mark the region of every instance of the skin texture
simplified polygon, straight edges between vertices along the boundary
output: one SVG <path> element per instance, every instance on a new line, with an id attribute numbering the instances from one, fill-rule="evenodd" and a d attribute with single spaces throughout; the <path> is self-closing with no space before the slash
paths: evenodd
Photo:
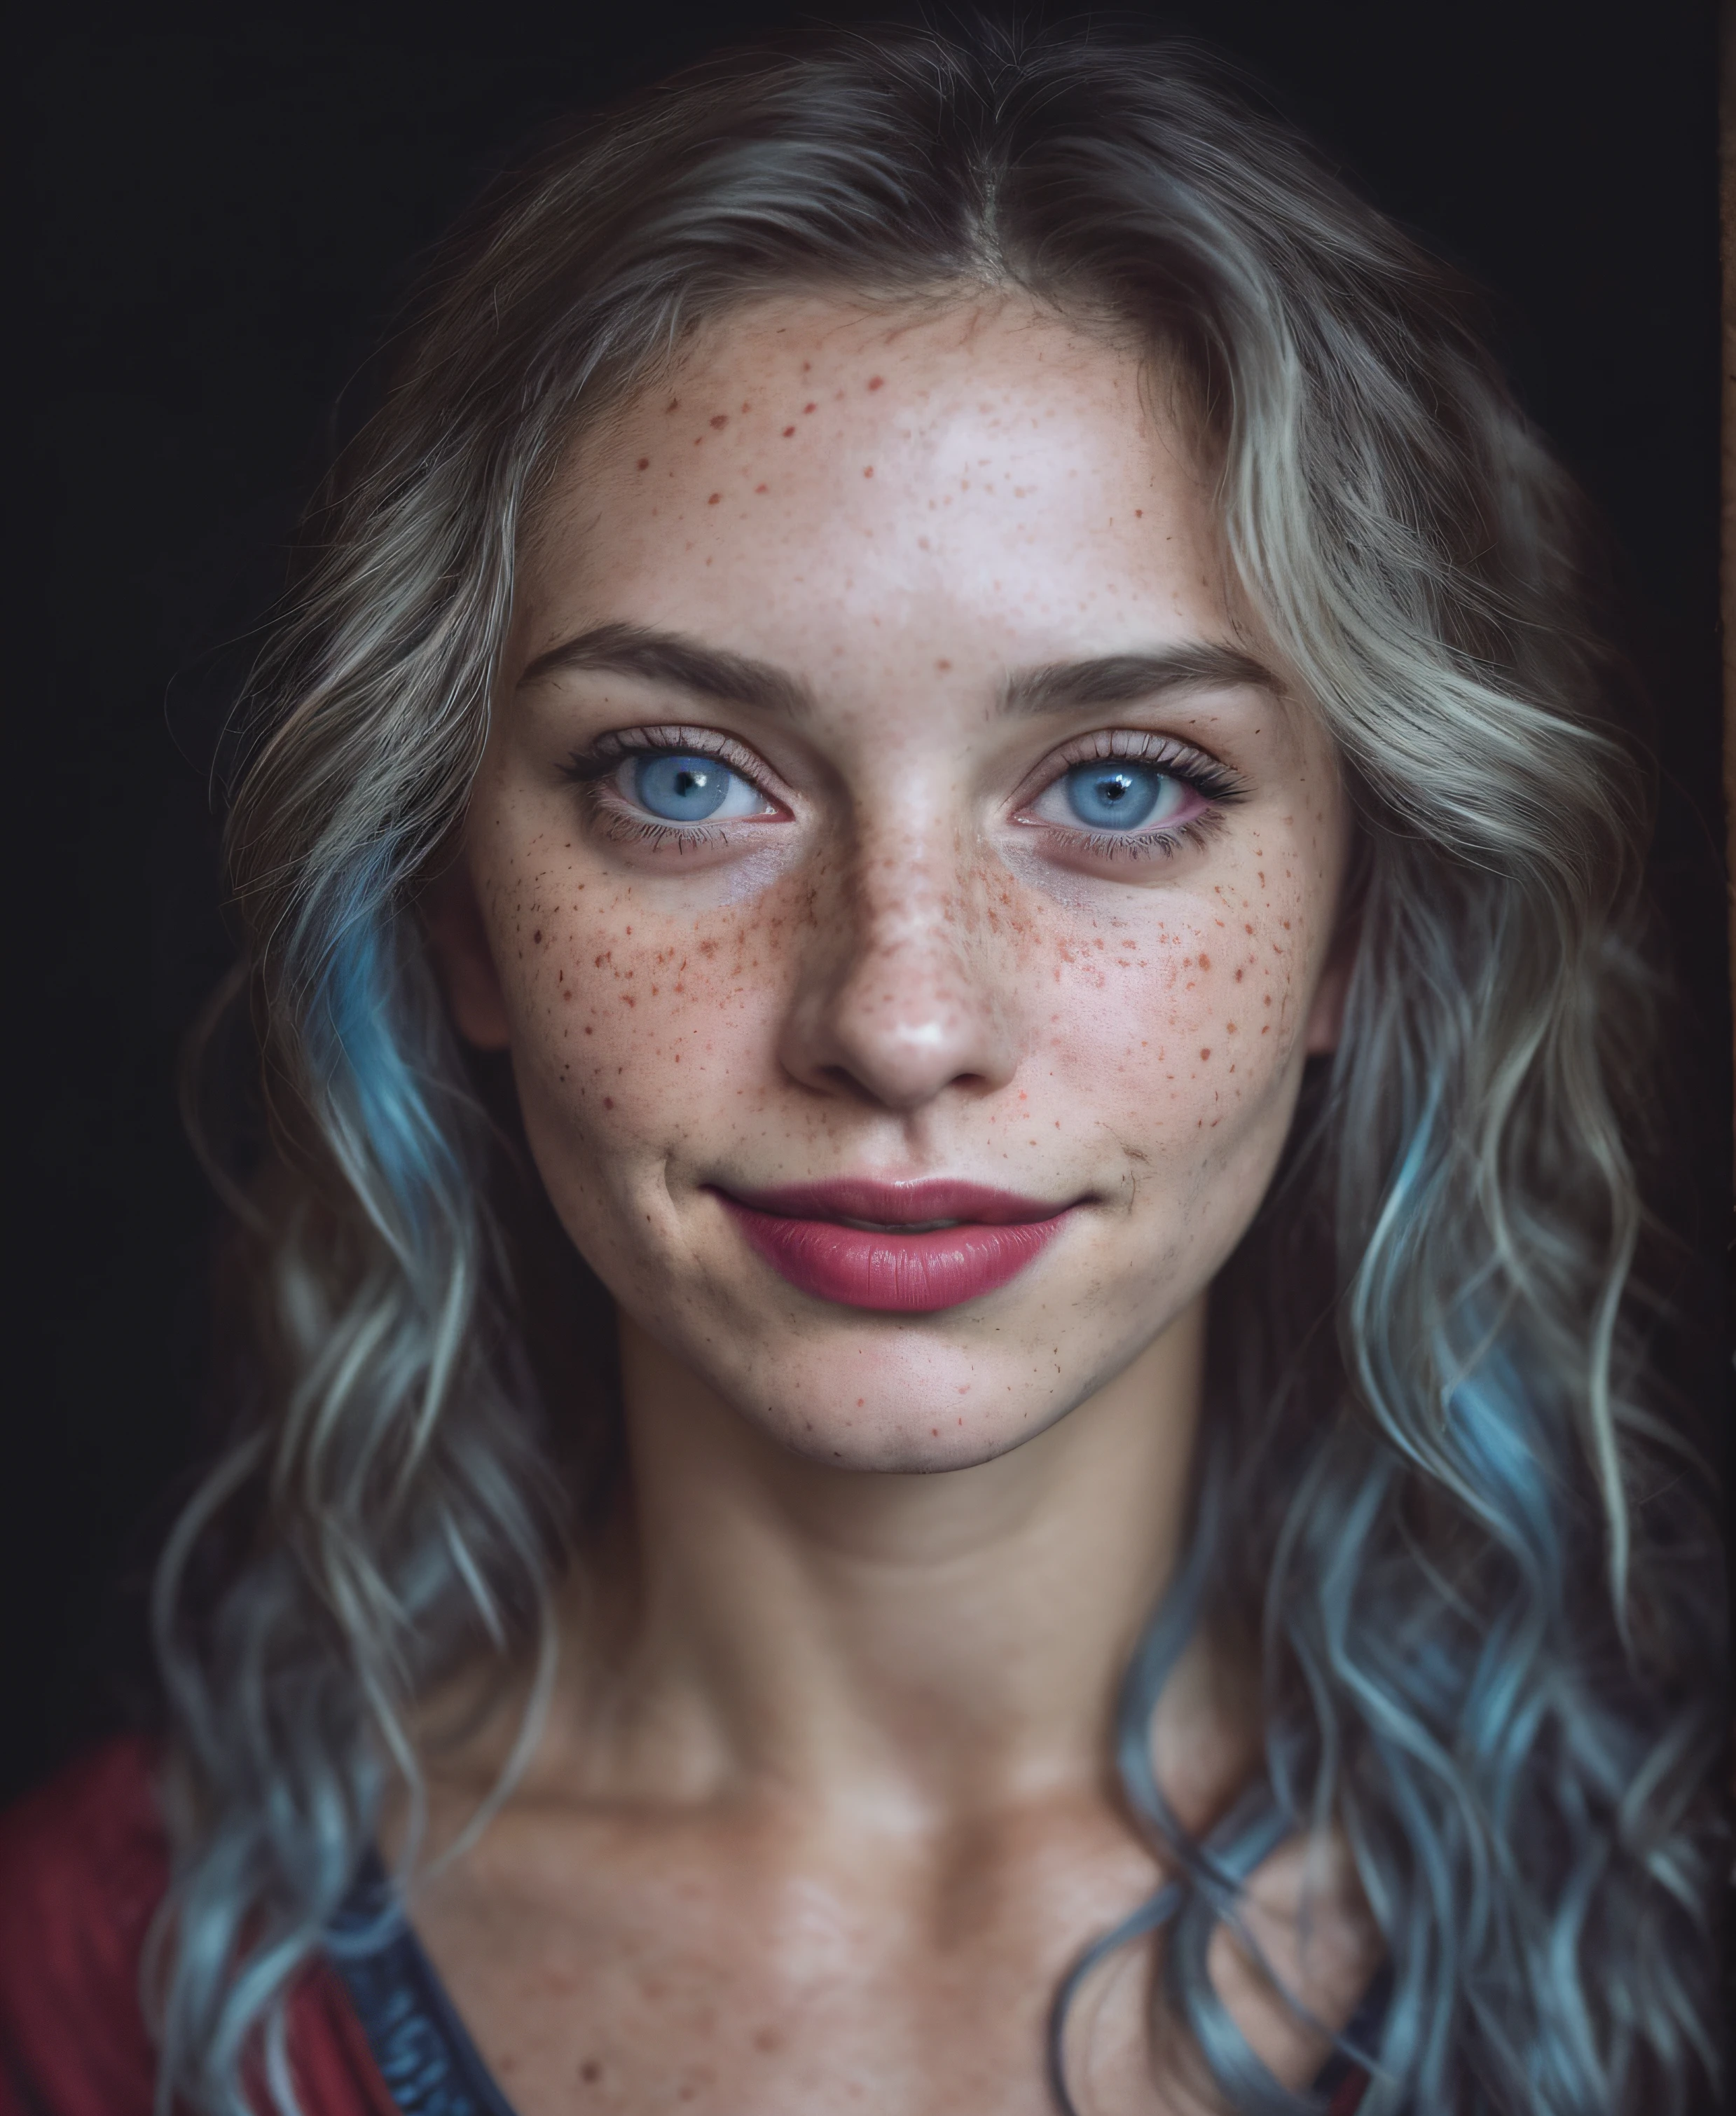
<path id="1" fill-rule="evenodd" d="M 429 927 L 459 1028 L 478 1046 L 510 1049 L 533 1155 L 563 1222 L 620 1306 L 631 1497 L 609 1547 L 570 1588 L 550 1723 L 521 1790 L 484 1838 L 424 1887 L 416 1921 L 473 2032 L 523 2116 L 576 2109 L 1042 2110 L 1042 2019 L 1071 1955 L 1162 1877 L 1116 1807 L 1107 1744 L 1118 1675 L 1182 1541 L 1210 1284 L 1270 1182 L 1308 1053 L 1333 1046 L 1348 964 L 1334 931 L 1348 831 L 1332 748 L 1233 591 L 1196 449 L 1132 352 L 1014 299 L 897 314 L 792 297 L 737 314 L 573 453 L 524 552 L 515 632 L 459 871 L 434 902 Z M 966 1177 L 1074 1209 L 1039 1261 L 999 1292 L 939 1313 L 888 1317 L 799 1294 L 747 1248 L 714 1193 L 844 1175 Z M 1373 1958 L 1339 1849 L 1311 1852 L 1312 1941 L 1299 1949 L 1303 1852 L 1286 1850 L 1256 1879 L 1251 1925 L 1276 1966 L 1325 2019 L 1348 2015 Z M 1203 1640 L 1166 1693 L 1153 1738 L 1178 1806 L 1201 1827 L 1233 1796 L 1258 1747 L 1248 1669 Z M 1145 858 L 1070 821 L 1056 783 L 1108 743 L 1227 771 L 1241 797 L 1219 806 L 1173 787 L 1192 838 Z M 1105 2109 L 1205 2106 L 1174 2064 L 1154 2068 L 1143 2022 L 1150 1957 L 1132 1950 L 1079 2012 L 1076 2090 Z M 726 748 L 746 812 L 680 842 L 653 842 L 606 739 L 649 728 Z M 1046 711 L 1002 710 L 1016 672 L 1207 646 L 1265 665 L 1272 683 L 1226 679 Z M 696 692 L 653 668 L 549 667 L 554 650 L 604 625 L 666 634 L 778 671 L 787 706 Z M 1225 1940 L 1215 1965 L 1225 1999 L 1279 2075 L 1304 2083 L 1326 2049 Z M 502 1753 L 485 1740 L 435 1771 L 434 1833 L 458 1825 Z"/>

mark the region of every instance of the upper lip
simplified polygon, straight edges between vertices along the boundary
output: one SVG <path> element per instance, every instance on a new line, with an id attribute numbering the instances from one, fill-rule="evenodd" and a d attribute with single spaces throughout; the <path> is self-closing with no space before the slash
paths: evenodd
<path id="1" fill-rule="evenodd" d="M 861 1178 L 841 1178 L 753 1190 L 728 1187 L 725 1194 L 755 1210 L 792 1218 L 864 1222 L 890 1228 L 944 1222 L 971 1222 L 990 1225 L 1030 1223 L 1054 1218 L 1077 1199 L 1059 1203 L 966 1181 L 939 1177 L 900 1183 Z"/>

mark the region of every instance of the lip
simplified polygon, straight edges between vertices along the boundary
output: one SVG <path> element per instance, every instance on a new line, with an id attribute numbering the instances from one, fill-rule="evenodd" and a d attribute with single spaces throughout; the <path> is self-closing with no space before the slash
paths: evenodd
<path id="1" fill-rule="evenodd" d="M 756 1192 L 716 1194 L 753 1250 L 799 1290 L 835 1304 L 883 1312 L 933 1313 L 985 1296 L 1019 1276 L 1046 1249 L 1073 1208 L 948 1178 L 889 1184 L 866 1179 L 841 1179 Z M 910 1232 L 934 1220 L 957 1224 Z"/>

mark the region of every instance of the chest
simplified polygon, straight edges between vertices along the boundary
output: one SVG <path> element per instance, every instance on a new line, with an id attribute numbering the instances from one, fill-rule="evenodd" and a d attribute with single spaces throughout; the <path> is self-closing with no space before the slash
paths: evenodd
<path id="1" fill-rule="evenodd" d="M 763 1843 L 640 1843 L 617 1831 L 546 1854 L 535 1873 L 500 1855 L 429 1888 L 416 1909 L 417 1933 L 488 2068 L 520 2116 L 682 2110 L 792 2116 L 889 2109 L 927 2116 L 1053 2116 L 1045 2044 L 1053 1996 L 1079 1947 L 1147 1893 L 1155 1876 L 1144 1856 L 1124 1842 L 1027 1847 L 1022 1856 L 959 1854 L 939 1865 L 884 1843 L 863 1856 L 791 1856 Z M 1096 1981 L 1072 2040 L 1095 2106 L 1127 2111 L 1177 2107 L 1153 2095 L 1146 2054 L 1150 1962 L 1135 1951 Z"/>

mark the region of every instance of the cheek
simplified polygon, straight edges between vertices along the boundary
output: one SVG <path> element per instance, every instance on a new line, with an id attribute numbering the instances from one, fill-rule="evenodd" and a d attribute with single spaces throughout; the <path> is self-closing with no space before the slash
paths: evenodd
<path id="1" fill-rule="evenodd" d="M 529 890 L 501 923 L 515 1069 L 529 1120 L 536 1104 L 539 1132 L 581 1144 L 596 1173 L 638 1148 L 663 1150 L 692 1131 L 726 1128 L 763 1100 L 784 978 L 783 954 L 792 911 L 777 900 L 702 912 L 662 910 L 633 890 L 590 880 Z"/>
<path id="2" fill-rule="evenodd" d="M 1255 890 L 1222 884 L 1206 897 L 1166 894 L 1125 915 L 1061 927 L 1026 970 L 1047 1000 L 1038 1023 L 1068 1101 L 1147 1147 L 1183 1146 L 1242 1116 L 1263 1111 L 1272 1092 L 1286 1086 L 1297 1027 L 1296 921 L 1288 908 L 1262 899 Z"/>

